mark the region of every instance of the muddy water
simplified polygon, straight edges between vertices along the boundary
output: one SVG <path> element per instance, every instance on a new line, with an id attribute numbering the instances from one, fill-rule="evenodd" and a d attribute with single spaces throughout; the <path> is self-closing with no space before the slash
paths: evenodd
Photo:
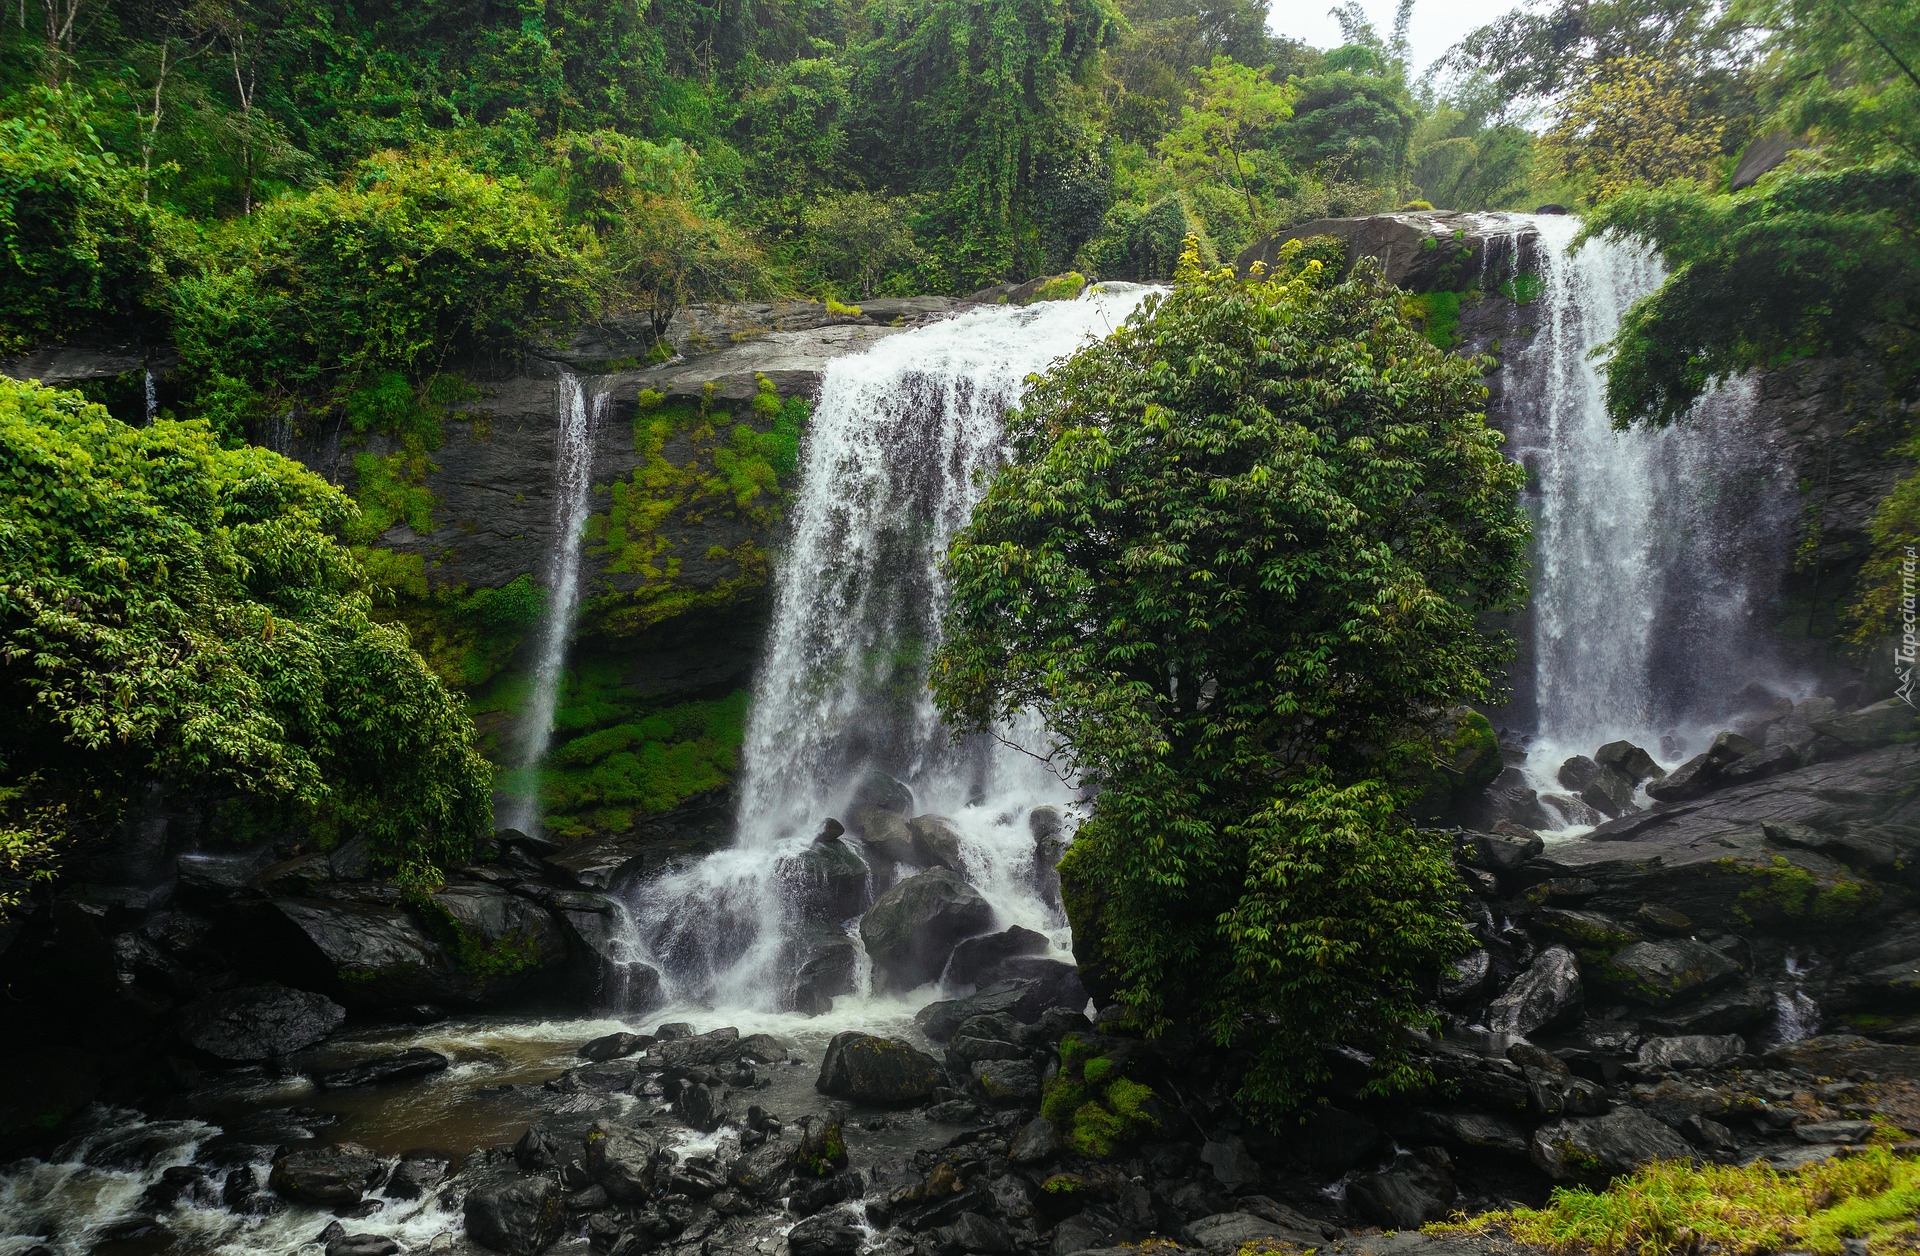
<path id="1" fill-rule="evenodd" d="M 85 1114 L 55 1151 L 0 1168 L 0 1256 L 21 1256 L 41 1250 L 63 1256 L 242 1256 L 319 1256 L 318 1234 L 335 1218 L 325 1210 L 290 1204 L 269 1217 L 236 1215 L 218 1203 L 219 1185 L 230 1169 L 251 1165 L 263 1187 L 275 1155 L 286 1146 L 359 1143 L 390 1159 L 425 1148 L 462 1160 L 474 1151 L 513 1142 L 536 1119 L 574 1128 L 596 1119 L 649 1124 L 673 1138 L 683 1154 L 734 1153 L 734 1131 L 702 1134 L 677 1125 L 656 1096 L 555 1093 L 544 1084 L 580 1062 L 576 1050 L 587 1040 L 619 1030 L 650 1031 L 664 1022 L 689 1021 L 701 1032 L 732 1024 L 744 1035 L 771 1032 L 789 1047 L 789 1062 L 758 1067 L 759 1088 L 732 1097 L 736 1115 L 756 1103 L 786 1122 L 791 1140 L 802 1116 L 845 1118 L 852 1165 L 885 1176 L 918 1148 L 941 1145 L 957 1130 L 930 1123 L 921 1112 L 893 1113 L 851 1108 L 814 1091 L 819 1060 L 831 1035 L 849 1026 L 923 1043 L 911 1020 L 920 1003 L 877 999 L 818 1020 L 782 1013 L 718 1014 L 710 1010 L 670 1009 L 638 1019 L 532 1020 L 492 1017 L 350 1031 L 288 1064 L 326 1068 L 409 1047 L 427 1047 L 450 1058 L 446 1072 L 415 1081 L 334 1091 L 319 1089 L 293 1068 L 242 1070 L 215 1077 L 151 1113 L 101 1106 Z M 350 1232 L 389 1235 L 407 1252 L 466 1252 L 456 1187 L 406 1201 L 376 1193 L 377 1212 L 344 1221 Z M 203 1165 L 212 1177 L 208 1197 L 157 1210 L 142 1200 L 168 1168 Z M 585 1250 L 583 1241 L 571 1238 L 553 1251 Z"/>

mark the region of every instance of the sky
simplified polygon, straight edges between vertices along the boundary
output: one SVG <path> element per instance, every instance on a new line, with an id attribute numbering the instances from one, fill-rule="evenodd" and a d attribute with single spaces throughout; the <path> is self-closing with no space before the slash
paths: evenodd
<path id="1" fill-rule="evenodd" d="M 1516 7 L 1512 0 L 1416 0 L 1410 27 L 1414 79 L 1470 31 Z M 1333 0 L 1273 0 L 1268 27 L 1276 34 L 1298 39 L 1325 50 L 1342 44 L 1339 24 L 1330 14 Z M 1397 0 L 1361 0 L 1383 38 L 1390 36 Z"/>

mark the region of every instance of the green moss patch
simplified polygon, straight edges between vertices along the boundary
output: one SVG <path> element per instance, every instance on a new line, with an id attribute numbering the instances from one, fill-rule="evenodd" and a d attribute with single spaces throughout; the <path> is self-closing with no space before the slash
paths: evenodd
<path id="1" fill-rule="evenodd" d="M 1155 1095 L 1151 1087 L 1127 1076 L 1123 1062 L 1096 1052 L 1094 1046 L 1076 1035 L 1067 1035 L 1059 1045 L 1060 1071 L 1043 1089 L 1040 1110 L 1076 1152 L 1094 1158 L 1109 1158 L 1160 1124 L 1150 1107 Z"/>

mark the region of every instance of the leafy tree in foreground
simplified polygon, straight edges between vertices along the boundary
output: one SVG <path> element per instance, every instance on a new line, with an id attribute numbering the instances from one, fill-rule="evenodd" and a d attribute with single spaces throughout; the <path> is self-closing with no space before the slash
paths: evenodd
<path id="1" fill-rule="evenodd" d="M 1343 283 L 1297 253 L 1272 280 L 1197 273 L 1190 249 L 1185 283 L 1035 381 L 1008 426 L 1014 453 L 948 555 L 953 598 L 932 678 L 940 708 L 958 727 L 985 729 L 1023 709 L 1039 712 L 1059 739 L 1061 759 L 1099 792 L 1064 867 L 1076 937 L 1149 1030 L 1190 1017 L 1222 1044 L 1245 1043 L 1257 1058 L 1240 1098 L 1271 1115 L 1322 1073 L 1321 1048 L 1341 1042 L 1376 1052 L 1383 1089 L 1410 1079 L 1394 1030 L 1422 1020 L 1426 978 L 1467 946 L 1446 845 L 1415 832 L 1398 813 L 1401 774 L 1433 754 L 1422 725 L 1438 707 L 1491 696 L 1505 646 L 1475 626 L 1479 613 L 1520 604 L 1527 528 L 1515 502 L 1522 476 L 1485 423 L 1478 368 L 1433 349 L 1400 315 L 1403 296 L 1365 265 Z"/>
<path id="2" fill-rule="evenodd" d="M 0 708 L 0 885 L 49 868 L 52 846 L 104 836 L 151 783 L 170 787 L 175 803 L 198 802 L 218 835 L 261 825 L 304 827 L 321 841 L 364 833 L 385 866 L 455 861 L 491 824 L 491 776 L 460 703 L 429 671 L 400 629 L 371 622 L 363 574 L 333 537 L 353 509 L 344 495 L 298 464 L 255 446 L 226 449 L 205 424 L 164 421 L 136 430 L 76 394 L 0 379 Z"/>

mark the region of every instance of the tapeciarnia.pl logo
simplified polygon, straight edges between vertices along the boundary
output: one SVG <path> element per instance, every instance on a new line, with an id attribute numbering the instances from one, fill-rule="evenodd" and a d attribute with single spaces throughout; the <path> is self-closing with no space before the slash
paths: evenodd
<path id="1" fill-rule="evenodd" d="M 1920 674 L 1916 667 L 1916 659 L 1920 652 L 1920 629 L 1917 625 L 1916 610 L 1916 567 L 1920 562 L 1916 546 L 1905 546 L 1902 567 L 1902 594 L 1900 603 L 1901 635 L 1895 650 L 1895 668 L 1898 685 L 1897 696 L 1911 706 L 1916 706 L 1916 684 Z"/>

